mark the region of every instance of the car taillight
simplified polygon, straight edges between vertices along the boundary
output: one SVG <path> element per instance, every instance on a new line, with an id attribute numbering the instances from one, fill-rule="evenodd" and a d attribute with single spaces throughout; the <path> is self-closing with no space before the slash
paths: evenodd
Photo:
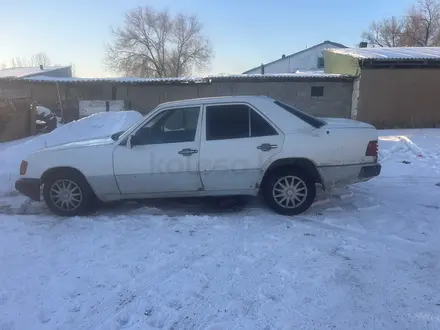
<path id="1" fill-rule="evenodd" d="M 22 161 L 20 165 L 20 175 L 24 175 L 25 174 L 27 170 L 28 162 L 26 161 Z"/>
<path id="2" fill-rule="evenodd" d="M 368 144 L 366 151 L 366 156 L 378 157 L 378 142 L 376 141 L 370 141 Z"/>

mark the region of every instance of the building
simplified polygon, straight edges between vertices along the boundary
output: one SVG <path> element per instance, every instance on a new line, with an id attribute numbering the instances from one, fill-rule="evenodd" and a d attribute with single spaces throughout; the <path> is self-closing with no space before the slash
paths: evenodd
<path id="1" fill-rule="evenodd" d="M 63 77 L 72 77 L 72 71 L 71 66 L 55 66 L 45 67 L 41 66 L 39 67 L 25 67 L 9 68 L 0 70 L 0 79 L 23 78 L 38 76 Z"/>
<path id="2" fill-rule="evenodd" d="M 96 79 L 80 78 L 33 77 L 10 81 L 16 90 L 26 89 L 32 96 L 32 100 L 43 106 L 47 107 L 60 115 L 67 121 L 76 120 L 80 115 L 79 106 L 90 101 L 97 101 L 101 111 L 111 111 L 111 105 L 122 101 L 125 109 L 133 109 L 145 114 L 163 102 L 192 98 L 203 97 L 238 95 L 266 95 L 295 106 L 314 115 L 329 117 L 350 117 L 353 82 L 353 77 L 339 74 L 309 73 L 280 75 L 252 75 L 210 76 L 194 78 L 156 78 L 152 79 L 136 78 L 100 78 Z"/>
<path id="3" fill-rule="evenodd" d="M 353 87 L 352 118 L 371 123 L 380 128 L 429 127 L 440 127 L 440 94 L 437 89 L 440 84 L 440 47 L 402 47 L 398 48 L 360 48 L 328 49 L 324 50 L 325 72 L 331 74 L 340 74 L 356 76 Z"/>
<path id="4" fill-rule="evenodd" d="M 278 59 L 269 63 L 261 65 L 246 71 L 244 74 L 266 74 L 289 73 L 293 73 L 299 71 L 320 71 L 324 70 L 324 60 L 322 52 L 324 49 L 331 48 L 347 48 L 344 45 L 330 41 L 325 41 L 321 43 L 287 56 L 283 55 Z"/>

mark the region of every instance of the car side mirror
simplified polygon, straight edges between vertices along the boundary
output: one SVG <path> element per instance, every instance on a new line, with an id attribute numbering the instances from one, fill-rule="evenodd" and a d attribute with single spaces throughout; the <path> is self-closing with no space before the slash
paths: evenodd
<path id="1" fill-rule="evenodd" d="M 129 136 L 129 137 L 127 141 L 127 147 L 130 149 L 137 144 L 138 140 L 137 136 L 136 135 L 133 135 Z"/>

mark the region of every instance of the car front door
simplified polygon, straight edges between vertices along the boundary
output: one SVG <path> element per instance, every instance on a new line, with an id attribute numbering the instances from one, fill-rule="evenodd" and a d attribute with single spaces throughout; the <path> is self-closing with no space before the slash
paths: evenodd
<path id="1" fill-rule="evenodd" d="M 284 135 L 259 112 L 248 104 L 222 104 L 220 105 L 208 105 L 204 107 L 204 123 L 202 133 L 202 141 L 200 155 L 200 174 L 205 191 L 212 191 L 228 193 L 232 190 L 236 193 L 245 193 L 254 189 L 260 175 L 261 169 L 266 161 L 281 150 L 284 139 Z"/>
<path id="2" fill-rule="evenodd" d="M 164 193 L 195 192 L 202 188 L 199 172 L 199 157 L 201 126 L 200 118 L 202 114 L 200 106 L 181 108 L 174 108 L 161 111 L 134 133 L 125 144 L 123 143 L 114 149 L 114 172 L 121 194 L 146 195 L 160 195 Z"/>

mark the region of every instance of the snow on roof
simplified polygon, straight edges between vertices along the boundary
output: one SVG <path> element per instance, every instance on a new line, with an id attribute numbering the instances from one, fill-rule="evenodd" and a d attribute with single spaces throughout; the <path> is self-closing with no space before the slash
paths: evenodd
<path id="1" fill-rule="evenodd" d="M 23 79 L 31 82 L 50 83 L 107 83 L 130 84 L 174 84 L 197 83 L 206 83 L 218 81 L 252 81 L 271 80 L 282 81 L 307 79 L 322 80 L 342 80 L 352 79 L 352 76 L 339 74 L 328 74 L 321 71 L 309 71 L 284 74 L 286 73 L 274 74 L 248 74 L 226 75 L 212 75 L 196 77 L 180 77 L 158 78 L 119 77 L 115 78 L 90 78 L 68 77 L 59 77 L 37 76 Z"/>
<path id="2" fill-rule="evenodd" d="M 286 56 L 282 56 L 282 57 L 270 62 L 263 64 L 263 66 L 266 66 L 286 59 L 294 56 L 323 45 L 326 44 L 332 44 L 334 47 L 339 48 L 347 48 L 345 45 L 328 40 L 326 40 L 321 43 L 312 46 L 301 50 L 294 53 Z M 261 65 L 254 67 L 242 73 L 245 74 L 261 67 Z"/>
<path id="3" fill-rule="evenodd" d="M 378 48 L 347 48 L 327 49 L 323 51 L 328 51 L 333 53 L 346 55 L 361 59 L 388 60 L 422 60 L 429 59 L 440 60 L 440 47 L 385 47 L 381 48 L 377 47 Z"/>
<path id="4" fill-rule="evenodd" d="M 9 68 L 1 70 L 0 71 L 0 79 L 9 78 L 21 78 L 33 76 L 42 74 L 50 72 L 56 70 L 60 69 L 67 68 L 66 66 L 50 66 L 52 67 L 48 67 L 41 69 L 39 68 L 41 67 L 25 67 Z"/>
<path id="5" fill-rule="evenodd" d="M 92 78 L 70 77 L 52 77 L 42 75 L 44 76 L 38 76 L 26 78 L 25 80 L 35 82 L 63 83 L 97 83 L 101 82 L 122 83 L 128 84 L 145 83 L 164 83 L 187 82 L 197 82 L 203 78 L 197 77 L 181 77 L 159 78 L 149 78 L 127 77 L 120 77 L 98 78 Z"/>

